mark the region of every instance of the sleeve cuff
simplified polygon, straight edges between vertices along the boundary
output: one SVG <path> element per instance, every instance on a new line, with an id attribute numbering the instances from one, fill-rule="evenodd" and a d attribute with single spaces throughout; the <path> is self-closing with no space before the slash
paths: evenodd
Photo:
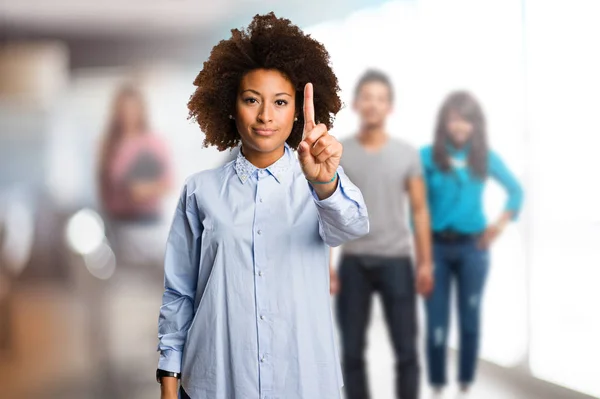
<path id="1" fill-rule="evenodd" d="M 409 178 L 416 178 L 423 177 L 423 172 L 421 169 L 417 169 L 417 170 L 410 171 L 408 175 Z"/>
<path id="2" fill-rule="evenodd" d="M 158 364 L 158 369 L 177 373 L 181 373 L 182 352 L 173 350 L 160 350 L 160 356 Z"/>
<path id="3" fill-rule="evenodd" d="M 338 181 L 336 189 L 332 195 L 326 199 L 320 200 L 311 184 L 307 183 L 308 184 L 314 199 L 317 206 L 323 209 L 334 210 L 339 210 L 344 209 L 347 201 L 350 201 L 362 211 L 362 196 L 359 191 L 348 178 L 345 174 L 341 166 L 338 169 Z"/>
<path id="4" fill-rule="evenodd" d="M 336 189 L 332 195 L 325 199 L 321 200 L 319 199 L 313 186 L 309 182 L 308 184 L 316 204 L 322 208 L 331 209 L 339 209 L 339 202 L 344 200 L 341 187 L 342 183 L 342 175 L 338 174 L 337 184 Z"/>

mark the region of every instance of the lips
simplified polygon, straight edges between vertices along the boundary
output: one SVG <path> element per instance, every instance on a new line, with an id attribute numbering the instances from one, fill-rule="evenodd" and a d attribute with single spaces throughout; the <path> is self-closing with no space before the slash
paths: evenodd
<path id="1" fill-rule="evenodd" d="M 272 135 L 276 133 L 276 130 L 272 129 L 262 128 L 252 128 L 253 132 L 258 135 L 261 136 L 267 137 Z"/>

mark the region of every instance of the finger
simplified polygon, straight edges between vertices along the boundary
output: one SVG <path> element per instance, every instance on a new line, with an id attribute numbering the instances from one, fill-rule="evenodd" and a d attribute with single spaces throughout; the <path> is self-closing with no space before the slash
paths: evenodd
<path id="1" fill-rule="evenodd" d="M 315 156 L 319 155 L 324 149 L 334 144 L 338 141 L 332 136 L 328 134 L 327 135 L 323 135 L 317 139 L 317 140 L 313 145 L 311 148 L 311 153 L 314 157 Z"/>
<path id="2" fill-rule="evenodd" d="M 337 153 L 337 147 L 340 143 L 334 142 L 323 149 L 319 154 L 315 156 L 317 163 L 323 163 L 325 162 L 332 157 Z"/>
<path id="3" fill-rule="evenodd" d="M 309 145 L 311 149 L 314 145 L 320 138 L 328 133 L 326 125 L 322 124 L 317 124 L 312 130 L 305 132 L 305 136 L 303 140 L 305 142 Z"/>
<path id="4" fill-rule="evenodd" d="M 314 129 L 315 125 L 314 96 L 314 91 L 312 83 L 306 83 L 304 90 L 304 102 L 303 106 L 304 118 L 304 133 L 307 133 Z"/>
<path id="5" fill-rule="evenodd" d="M 425 282 L 421 284 L 419 288 L 419 292 L 424 298 L 428 298 L 429 297 L 431 293 L 431 289 L 429 285 Z"/>
<path id="6" fill-rule="evenodd" d="M 426 291 L 426 296 L 428 297 L 432 294 L 434 286 L 433 281 L 430 281 L 427 286 Z"/>
<path id="7" fill-rule="evenodd" d="M 423 295 L 425 295 L 427 292 L 427 281 L 424 280 L 426 279 L 420 278 L 418 281 L 418 285 L 419 293 Z"/>
<path id="8" fill-rule="evenodd" d="M 306 142 L 302 141 L 299 146 L 298 149 L 298 155 L 301 162 L 305 162 L 312 158 L 312 157 L 310 153 L 310 148 Z"/>

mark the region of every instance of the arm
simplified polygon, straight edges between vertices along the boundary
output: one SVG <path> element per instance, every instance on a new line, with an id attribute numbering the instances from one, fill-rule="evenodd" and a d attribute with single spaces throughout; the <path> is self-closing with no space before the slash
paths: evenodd
<path id="1" fill-rule="evenodd" d="M 176 210 L 167 242 L 165 257 L 165 290 L 163 296 L 158 325 L 158 330 L 160 358 L 158 368 L 163 370 L 180 373 L 183 349 L 186 341 L 187 333 L 193 317 L 200 253 L 201 226 L 197 217 L 194 196 L 187 196 L 187 184 L 183 190 Z"/>
<path id="2" fill-rule="evenodd" d="M 299 161 L 316 203 L 319 221 L 319 233 L 326 244 L 332 247 L 338 246 L 345 242 L 367 234 L 369 230 L 369 225 L 366 207 L 360 190 L 350 182 L 339 165 L 343 150 L 342 144 L 329 134 L 324 124 L 315 125 L 314 118 L 313 87 L 309 82 L 305 87 L 304 100 L 304 117 L 305 121 L 303 139 L 298 148 Z"/>
<path id="3" fill-rule="evenodd" d="M 332 196 L 336 190 L 339 184 L 339 176 L 337 176 L 333 182 L 326 184 L 311 184 L 312 189 L 316 195 L 318 200 L 323 200 L 328 198 Z"/>
<path id="4" fill-rule="evenodd" d="M 434 284 L 432 256 L 431 231 L 431 223 L 428 205 L 426 174 L 424 170 L 423 151 L 419 152 L 415 151 L 406 182 L 407 190 L 411 207 L 412 216 L 415 232 L 416 259 L 417 265 L 416 288 L 418 293 L 424 296 L 429 296 L 433 289 Z"/>
<path id="5" fill-rule="evenodd" d="M 480 247 L 485 248 L 489 247 L 494 240 L 499 236 L 509 222 L 517 219 L 522 206 L 524 194 L 521 186 L 513 174 L 507 167 L 499 156 L 492 152 L 490 155 L 489 167 L 491 176 L 501 184 L 507 193 L 508 198 L 504 210 L 498 219 L 487 228 L 480 242 Z"/>
<path id="6" fill-rule="evenodd" d="M 319 217 L 319 234 L 328 246 L 336 247 L 346 242 L 360 237 L 367 234 L 369 230 L 369 223 L 367 209 L 360 190 L 346 177 L 341 166 L 338 169 L 338 174 L 337 185 L 334 192 L 328 197 L 321 200 L 318 195 L 318 193 L 311 183 L 312 190 Z"/>
<path id="7" fill-rule="evenodd" d="M 171 377 L 163 377 L 161 381 L 161 399 L 178 399 L 178 390 L 179 384 L 177 378 Z"/>
<path id="8" fill-rule="evenodd" d="M 512 172 L 508 168 L 497 154 L 492 153 L 490 156 L 490 170 L 491 176 L 501 184 L 505 190 L 508 196 L 504 212 L 499 221 L 500 222 L 506 218 L 505 222 L 516 220 L 522 207 L 524 194 L 520 184 Z"/>
<path id="9" fill-rule="evenodd" d="M 426 188 L 422 177 L 416 176 L 408 179 L 407 183 L 407 187 L 415 229 L 415 238 L 417 270 L 417 291 L 421 294 L 426 296 L 429 295 L 433 287 L 433 266 L 431 256 L 432 252 L 431 245 L 431 234 L 429 213 L 427 203 Z"/>
<path id="10" fill-rule="evenodd" d="M 333 248 L 330 248 L 330 261 L 329 265 L 330 283 L 330 293 L 331 295 L 335 295 L 339 292 L 340 286 L 338 275 L 336 271 L 332 261 L 333 257 Z"/>

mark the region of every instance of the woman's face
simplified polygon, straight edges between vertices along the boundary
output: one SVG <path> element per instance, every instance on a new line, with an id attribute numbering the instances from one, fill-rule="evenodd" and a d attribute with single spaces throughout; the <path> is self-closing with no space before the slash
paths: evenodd
<path id="1" fill-rule="evenodd" d="M 280 72 L 276 70 L 256 69 L 246 74 L 240 82 L 236 103 L 236 113 L 235 118 L 236 126 L 241 138 L 244 149 L 264 153 L 277 151 L 283 146 L 292 131 L 295 115 L 295 89 L 291 82 Z"/>
<path id="2" fill-rule="evenodd" d="M 453 144 L 460 147 L 466 143 L 471 137 L 473 133 L 474 128 L 472 123 L 465 119 L 456 112 L 451 110 L 448 114 L 446 120 L 446 130 Z"/>

